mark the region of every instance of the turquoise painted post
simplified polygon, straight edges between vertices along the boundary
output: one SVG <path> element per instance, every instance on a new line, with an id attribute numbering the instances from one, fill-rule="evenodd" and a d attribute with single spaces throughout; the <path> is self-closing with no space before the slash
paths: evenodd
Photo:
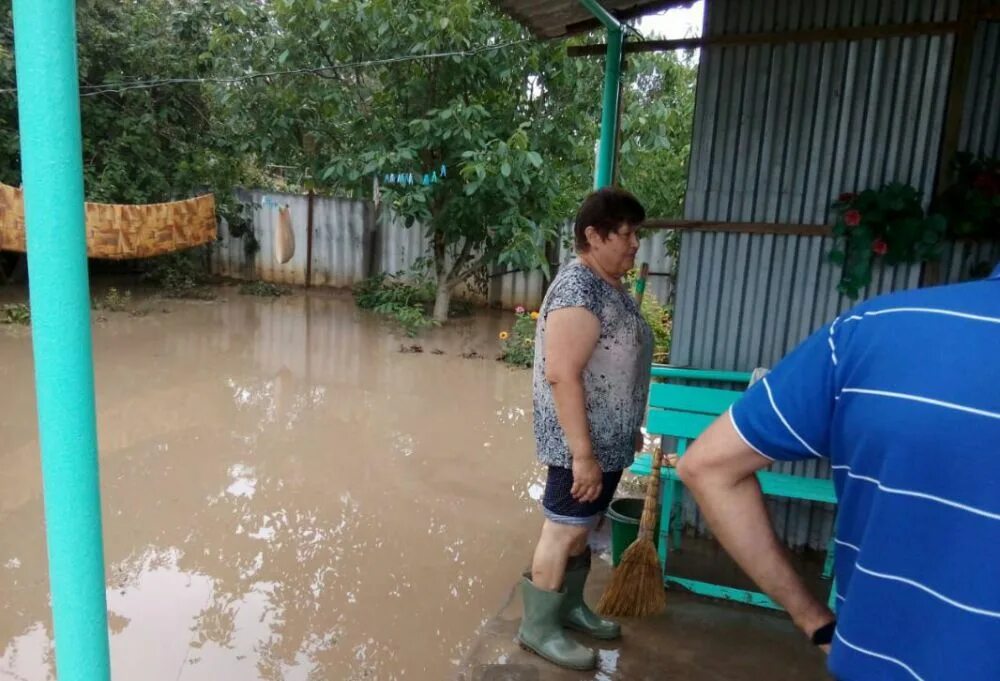
<path id="1" fill-rule="evenodd" d="M 38 413 L 57 676 L 60 681 L 105 681 L 110 678 L 93 375 L 89 290 L 85 238 L 81 135 L 75 35 L 75 2 L 71 0 L 14 0 L 13 8 L 23 182 L 25 199 L 36 396 Z"/>
<path id="2" fill-rule="evenodd" d="M 602 114 L 600 136 L 595 172 L 595 190 L 611 185 L 614 178 L 615 150 L 619 123 L 619 104 L 624 35 L 622 24 L 595 0 L 580 0 L 582 6 L 592 13 L 607 29 L 607 47 L 602 102 Z"/>

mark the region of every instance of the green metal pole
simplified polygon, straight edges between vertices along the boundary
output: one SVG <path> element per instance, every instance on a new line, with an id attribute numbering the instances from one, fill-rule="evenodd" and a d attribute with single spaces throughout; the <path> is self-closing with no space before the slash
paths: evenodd
<path id="1" fill-rule="evenodd" d="M 607 48 L 602 103 L 602 113 L 599 145 L 597 155 L 595 173 L 595 190 L 611 185 L 613 181 L 616 143 L 619 121 L 619 104 L 624 35 L 622 24 L 595 0 L 580 0 L 581 5 L 593 14 L 607 29 Z"/>
<path id="2" fill-rule="evenodd" d="M 75 26 L 74 0 L 14 0 L 13 8 L 23 186 L 25 198 L 32 329 L 37 404 L 57 676 L 60 681 L 106 681 L 110 677 L 94 392 L 89 292 L 85 234 L 81 136 Z"/>

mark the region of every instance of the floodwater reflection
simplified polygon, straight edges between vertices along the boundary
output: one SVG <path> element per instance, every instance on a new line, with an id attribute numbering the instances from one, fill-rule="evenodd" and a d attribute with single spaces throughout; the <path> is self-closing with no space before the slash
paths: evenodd
<path id="1" fill-rule="evenodd" d="M 170 313 L 137 318 L 114 314 L 94 331 L 113 675 L 119 679 L 266 679 L 449 679 L 481 623 L 503 602 L 515 574 L 526 565 L 537 530 L 541 472 L 533 462 L 530 426 L 530 376 L 493 361 L 460 357 L 471 349 L 491 357 L 500 320 L 488 314 L 437 331 L 423 343 L 445 354 L 402 354 L 391 330 L 357 311 L 348 299 L 319 293 L 264 301 L 227 294 L 219 303 L 166 303 Z M 0 679 L 38 681 L 54 678 L 37 443 L 34 438 L 30 338 L 0 335 L 0 357 L 6 389 L 0 392 L 0 426 L 5 434 L 0 460 Z"/>

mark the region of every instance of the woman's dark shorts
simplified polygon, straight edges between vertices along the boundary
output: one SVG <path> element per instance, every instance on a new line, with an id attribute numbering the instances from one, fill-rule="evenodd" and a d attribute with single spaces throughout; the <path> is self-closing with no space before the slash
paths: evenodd
<path id="1" fill-rule="evenodd" d="M 623 471 L 604 472 L 602 478 L 602 489 L 598 499 L 591 502 L 580 502 L 572 497 L 573 475 L 570 469 L 550 465 L 542 503 L 546 518 L 556 523 L 562 524 L 595 527 L 613 499 Z"/>

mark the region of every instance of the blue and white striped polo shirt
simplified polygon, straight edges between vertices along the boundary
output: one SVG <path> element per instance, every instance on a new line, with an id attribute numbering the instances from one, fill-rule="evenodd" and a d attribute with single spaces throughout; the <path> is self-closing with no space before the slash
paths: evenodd
<path id="1" fill-rule="evenodd" d="M 864 303 L 813 335 L 747 392 L 731 411 L 733 423 L 745 441 L 762 455 L 780 461 L 826 458 L 831 462 L 838 499 L 835 570 L 838 604 L 838 625 L 829 662 L 830 672 L 841 681 L 1000 681 L 1000 270 L 999 266 L 987 281 L 896 293 Z"/>

